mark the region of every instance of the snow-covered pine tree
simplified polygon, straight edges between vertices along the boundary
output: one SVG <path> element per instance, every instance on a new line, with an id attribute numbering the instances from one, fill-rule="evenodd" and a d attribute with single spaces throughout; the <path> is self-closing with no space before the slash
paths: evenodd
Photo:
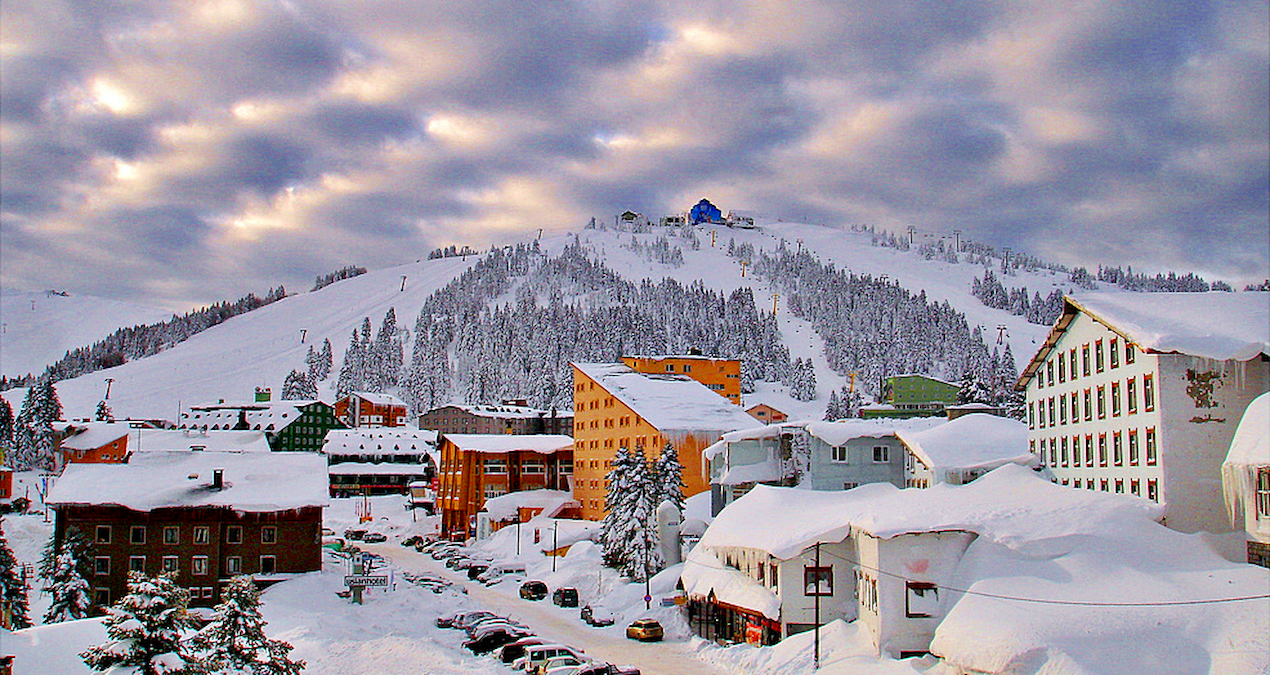
<path id="1" fill-rule="evenodd" d="M 318 381 L 324 380 L 328 378 L 333 367 L 333 358 L 332 347 L 329 338 L 324 339 L 322 348 L 318 356 L 315 374 Z"/>
<path id="2" fill-rule="evenodd" d="M 1023 420 L 1026 409 L 1026 396 L 1024 392 L 1015 389 L 1015 384 L 1018 379 L 1018 373 L 1010 344 L 1007 342 L 998 364 L 999 371 L 998 380 L 1000 387 L 996 396 L 996 404 L 1005 407 L 1007 415 L 1015 419 Z"/>
<path id="3" fill-rule="evenodd" d="M 399 332 L 394 308 L 390 307 L 386 313 L 369 351 L 369 357 L 367 365 L 367 387 L 373 391 L 381 392 L 397 386 L 403 362 L 403 347 Z"/>
<path id="4" fill-rule="evenodd" d="M 0 462 L 9 461 L 10 454 L 14 447 L 15 417 L 11 406 L 6 399 L 0 397 Z"/>
<path id="5" fill-rule="evenodd" d="M 62 417 L 62 408 L 56 390 L 50 379 L 39 380 L 29 388 L 21 409 L 16 420 L 16 437 L 15 468 L 19 470 L 29 470 L 34 469 L 51 470 L 55 464 L 54 459 L 55 435 L 52 424 Z"/>
<path id="6" fill-rule="evenodd" d="M 320 378 L 317 377 L 318 363 L 319 355 L 311 344 L 308 348 L 304 361 L 307 371 L 315 381 Z"/>
<path id="7" fill-rule="evenodd" d="M 18 564 L 3 532 L 3 521 L 0 519 L 0 616 L 9 616 L 9 627 L 12 631 L 32 626 L 29 616 L 28 600 L 26 592 L 26 586 L 18 571 Z"/>
<path id="8" fill-rule="evenodd" d="M 840 402 L 836 391 L 831 391 L 830 397 L 826 409 L 823 420 L 828 421 L 835 421 L 843 418 Z"/>
<path id="9" fill-rule="evenodd" d="M 360 364 L 362 360 L 360 356 L 361 346 L 355 329 L 350 338 L 349 346 L 346 350 L 336 384 L 336 398 L 342 398 L 359 389 L 361 384 L 358 378 Z"/>
<path id="10" fill-rule="evenodd" d="M 660 502 L 662 489 L 657 483 L 642 447 L 637 445 L 633 465 L 637 469 L 630 481 L 632 496 L 629 518 L 633 526 L 632 536 L 629 542 L 622 568 L 625 576 L 636 582 L 644 581 L 663 567 L 660 548 L 656 543 L 655 514 Z"/>
<path id="11" fill-rule="evenodd" d="M 682 479 L 683 467 L 679 460 L 678 451 L 673 444 L 668 442 L 663 448 L 660 454 L 654 462 L 650 473 L 655 479 L 655 485 L 657 489 L 654 499 L 654 510 L 664 502 L 669 502 L 682 513 L 685 506 L 685 499 L 683 493 L 684 484 Z"/>
<path id="12" fill-rule="evenodd" d="M 606 495 L 605 507 L 607 512 L 602 522 L 601 538 L 602 556 L 605 566 L 624 570 L 631 541 L 638 531 L 638 525 L 633 520 L 636 499 L 637 483 L 644 475 L 646 468 L 633 451 L 622 446 L 616 453 L 610 470 L 606 476 L 608 487 Z"/>
<path id="13" fill-rule="evenodd" d="M 188 613 L 188 592 L 174 582 L 175 573 L 165 573 L 153 578 L 132 570 L 127 581 L 128 593 L 108 609 L 105 624 L 108 642 L 90 647 L 79 655 L 91 669 L 101 671 L 111 671 L 117 668 L 134 668 L 140 675 L 183 675 L 201 672 L 201 661 L 184 638 L 194 625 Z"/>
<path id="14" fill-rule="evenodd" d="M 843 389 L 844 395 L 842 407 L 845 418 L 853 419 L 861 417 L 861 409 L 863 405 L 862 397 L 859 390 L 852 390 L 848 391 L 845 385 Z"/>
<path id="15" fill-rule="evenodd" d="M 317 387 L 309 372 L 301 372 L 297 370 L 292 370 L 285 379 L 280 400 L 313 400 L 318 398 Z"/>
<path id="16" fill-rule="evenodd" d="M 293 661 L 287 656 L 294 647 L 285 641 L 269 639 L 264 632 L 265 622 L 260 611 L 260 596 L 250 575 L 240 575 L 231 578 L 222 591 L 222 602 L 215 607 L 212 621 L 199 631 L 191 641 L 193 646 L 201 651 L 201 657 L 208 671 L 220 673 L 241 673 L 253 675 L 298 675 L 305 666 L 305 661 Z"/>
<path id="17" fill-rule="evenodd" d="M 88 615 L 92 603 L 89 584 L 77 568 L 79 563 L 69 549 L 56 557 L 52 573 L 47 577 L 44 591 L 52 597 L 51 604 L 44 617 L 44 623 L 49 624 L 84 618 Z"/>
<path id="18" fill-rule="evenodd" d="M 95 421 L 104 422 L 114 422 L 115 420 L 112 410 L 107 401 L 102 399 L 97 406 L 94 416 Z"/>

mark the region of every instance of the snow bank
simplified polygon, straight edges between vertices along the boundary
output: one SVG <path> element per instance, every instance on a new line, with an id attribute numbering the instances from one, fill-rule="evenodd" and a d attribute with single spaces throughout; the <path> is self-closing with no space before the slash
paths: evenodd
<path id="1" fill-rule="evenodd" d="M 814 652 L 815 634 L 811 631 L 792 636 L 773 646 L 759 648 L 746 644 L 739 644 L 720 649 L 702 648 L 698 655 L 704 660 L 724 668 L 733 673 L 761 673 L 765 675 L 884 675 L 910 675 L 927 672 L 933 658 L 897 660 L 877 657 L 868 627 L 859 622 L 847 623 L 840 620 L 835 620 L 822 626 L 819 631 L 820 651 L 820 670 L 814 669 Z"/>
<path id="2" fill-rule="evenodd" d="M 572 500 L 572 494 L 566 491 L 541 489 L 514 492 L 486 499 L 483 509 L 489 513 L 491 518 L 496 521 L 506 520 L 514 518 L 520 508 L 542 508 L 544 515 L 553 515 L 552 512 L 560 506 Z"/>
<path id="3" fill-rule="evenodd" d="M 1233 521 L 1238 527 L 1244 504 L 1250 504 L 1254 496 L 1257 468 L 1270 466 L 1270 391 L 1255 398 L 1245 410 L 1231 443 L 1230 449 L 1221 469 L 1224 495 L 1228 511 Z"/>
<path id="4" fill-rule="evenodd" d="M 1037 464 L 1037 459 L 1028 449 L 1028 430 L 1026 424 L 1010 419 L 983 413 L 971 413 L 923 431 L 896 431 L 900 439 L 930 470 L 992 468 L 1009 463 L 1031 466 Z"/>
<path id="5" fill-rule="evenodd" d="M 147 452 L 133 455 L 127 464 L 70 464 L 52 486 L 47 502 L 52 505 L 81 504 L 112 504 L 139 511 L 168 507 L 229 507 L 240 511 L 261 512 L 327 505 L 329 484 L 326 461 L 321 456 L 305 453 L 231 453 L 187 452 Z M 211 488 L 214 469 L 223 469 L 223 489 Z"/>
<path id="6" fill-rule="evenodd" d="M 662 433 L 707 431 L 721 433 L 755 427 L 757 421 L 738 406 L 696 381 L 684 376 L 639 373 L 621 363 L 573 363 L 574 367 L 595 381 Z"/>
<path id="7" fill-rule="evenodd" d="M 1270 355 L 1270 292 L 1210 293 L 1089 293 L 1067 298 L 1068 302 L 1105 324 L 1123 333 L 1141 347 L 1158 352 L 1175 352 L 1218 360 L 1249 360 L 1262 354 Z"/>
<path id="8" fill-rule="evenodd" d="M 106 642 L 107 636 L 103 617 L 98 617 L 39 626 L 12 632 L 0 628 L 0 651 L 14 656 L 13 675 L 40 675 L 44 674 L 71 675 L 78 673 L 94 673 L 78 655 L 89 647 Z"/>

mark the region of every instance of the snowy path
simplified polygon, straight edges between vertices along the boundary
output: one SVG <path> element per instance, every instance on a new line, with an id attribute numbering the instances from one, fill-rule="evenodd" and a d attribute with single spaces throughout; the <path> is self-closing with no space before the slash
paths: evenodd
<path id="1" fill-rule="evenodd" d="M 599 630 L 580 622 L 577 609 L 556 607 L 548 600 L 533 602 L 522 600 L 514 594 L 516 589 L 510 586 L 494 589 L 472 582 L 448 569 L 441 563 L 407 548 L 387 543 L 378 545 L 362 545 L 363 549 L 383 555 L 405 571 L 438 574 L 462 583 L 468 590 L 470 600 L 484 609 L 508 616 L 529 625 L 539 636 L 583 649 L 589 657 L 613 663 L 635 665 L 645 675 L 723 675 L 724 671 L 698 660 L 692 653 L 690 644 L 682 642 L 642 643 L 625 639 L 624 625 Z"/>

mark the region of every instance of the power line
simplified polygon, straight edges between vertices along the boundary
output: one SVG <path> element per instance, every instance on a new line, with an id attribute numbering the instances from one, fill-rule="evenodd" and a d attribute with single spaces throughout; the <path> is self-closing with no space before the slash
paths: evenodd
<path id="1" fill-rule="evenodd" d="M 1191 600 L 1137 602 L 1112 602 L 1065 600 L 1021 597 L 956 588 L 948 586 L 937 587 L 950 592 L 1001 600 L 1042 604 L 1091 607 L 1147 607 L 1192 606 L 1229 603 L 1270 598 L 1270 593 L 1235 597 Z M 822 554 L 834 558 L 863 569 L 907 582 L 916 581 L 905 576 L 870 566 L 848 558 L 822 550 Z M 685 560 L 684 564 L 693 564 L 714 570 L 735 572 L 740 573 L 737 569 L 724 565 L 720 567 L 709 565 L 693 560 Z"/>

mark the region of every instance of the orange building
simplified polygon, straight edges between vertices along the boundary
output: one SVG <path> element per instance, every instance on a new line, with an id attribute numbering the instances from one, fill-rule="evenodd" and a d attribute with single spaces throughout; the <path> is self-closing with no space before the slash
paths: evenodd
<path id="1" fill-rule="evenodd" d="M 0 499 L 8 499 L 12 497 L 13 473 L 13 469 L 4 465 L 0 465 Z"/>
<path id="2" fill-rule="evenodd" d="M 786 421 L 788 417 L 787 414 L 767 404 L 761 403 L 751 407 L 746 410 L 748 414 L 764 424 L 774 424 Z"/>
<path id="3" fill-rule="evenodd" d="M 59 435 L 60 439 L 55 447 L 56 469 L 60 470 L 69 463 L 123 463 L 128 453 L 128 442 L 129 426 L 125 423 L 97 422 L 67 424 L 65 428 Z"/>
<path id="4" fill-rule="evenodd" d="M 392 427 L 405 426 L 407 422 L 407 404 L 399 398 L 388 394 L 363 392 L 353 392 L 335 402 L 334 411 L 335 417 L 350 428 L 373 427 Z"/>
<path id="5" fill-rule="evenodd" d="M 605 513 L 606 477 L 618 449 L 643 447 L 649 459 L 657 457 L 667 442 L 674 444 L 684 469 L 683 478 L 685 497 L 709 490 L 709 485 L 703 469 L 702 451 L 730 431 L 757 426 L 757 422 L 738 406 L 719 396 L 705 385 L 680 373 L 647 374 L 638 372 L 621 363 L 599 364 L 580 364 L 574 363 L 574 443 L 575 477 L 573 495 L 581 503 L 583 519 L 600 520 Z"/>
<path id="6" fill-rule="evenodd" d="M 465 539 L 474 533 L 475 515 L 483 508 L 485 500 L 513 492 L 538 489 L 570 490 L 573 471 L 573 439 L 564 435 L 444 434 L 439 437 L 438 448 L 441 456 L 437 503 L 442 515 L 442 536 L 454 539 Z"/>
<path id="7" fill-rule="evenodd" d="M 683 355 L 651 356 L 621 356 L 622 363 L 638 373 L 685 375 L 738 405 L 742 404 L 741 395 L 740 376 L 741 360 L 707 357 L 696 354 Z"/>

